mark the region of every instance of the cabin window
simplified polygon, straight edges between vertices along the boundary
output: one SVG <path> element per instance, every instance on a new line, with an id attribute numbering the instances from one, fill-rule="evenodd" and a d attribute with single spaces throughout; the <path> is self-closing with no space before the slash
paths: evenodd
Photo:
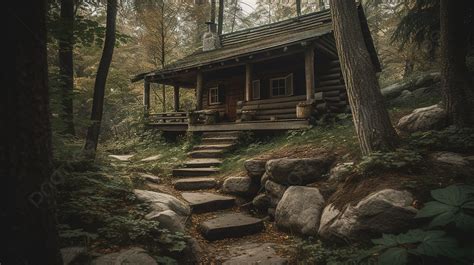
<path id="1" fill-rule="evenodd" d="M 214 88 L 209 88 L 209 104 L 211 105 L 220 104 L 219 89 L 218 87 L 212 87 Z"/>
<path id="2" fill-rule="evenodd" d="M 284 77 L 270 79 L 270 83 L 271 95 L 273 97 L 285 96 L 289 96 L 293 95 L 293 74 L 290 74 Z"/>
<path id="3" fill-rule="evenodd" d="M 260 98 L 260 80 L 253 80 L 252 83 L 252 99 L 255 100 L 261 99 Z"/>

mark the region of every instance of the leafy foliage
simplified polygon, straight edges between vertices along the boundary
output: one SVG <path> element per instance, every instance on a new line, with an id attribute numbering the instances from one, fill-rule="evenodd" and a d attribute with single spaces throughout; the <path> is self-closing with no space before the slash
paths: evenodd
<path id="1" fill-rule="evenodd" d="M 396 235 L 384 234 L 382 238 L 371 240 L 375 245 L 371 250 L 364 255 L 360 256 L 359 260 L 374 260 L 379 264 L 384 265 L 423 264 L 434 262 L 438 264 L 471 264 L 474 259 L 474 257 L 471 251 L 473 247 L 470 236 L 474 230 L 474 187 L 470 186 L 459 186 L 453 185 L 446 188 L 433 190 L 431 194 L 435 201 L 428 202 L 417 214 L 416 218 L 432 218 L 427 228 L 436 228 L 439 230 L 430 230 L 414 229 L 402 234 Z M 454 232 L 448 228 L 452 223 L 455 227 Z M 457 229 L 461 232 L 457 234 Z"/>
<path id="2" fill-rule="evenodd" d="M 334 248 L 323 244 L 320 240 L 316 240 L 312 238 L 308 238 L 299 242 L 296 246 L 297 251 L 296 256 L 298 260 L 298 264 L 325 264 L 329 265 L 344 264 L 348 261 L 354 259 L 355 256 L 363 250 L 356 247 L 344 247 Z"/>
<path id="3" fill-rule="evenodd" d="M 422 156 L 417 152 L 413 150 L 402 149 L 398 149 L 393 152 L 374 152 L 368 156 L 363 157 L 362 161 L 357 165 L 357 169 L 363 173 L 369 173 L 382 170 L 391 169 L 408 169 L 413 167 L 418 164 L 422 160 Z"/>
<path id="4" fill-rule="evenodd" d="M 109 176 L 105 174 L 111 169 L 102 166 L 99 171 L 70 172 L 64 171 L 64 177 L 62 184 L 58 187 L 59 193 L 58 207 L 60 227 L 60 234 L 65 244 L 83 244 L 88 245 L 92 242 L 105 246 L 140 244 L 155 246 L 154 252 L 167 253 L 183 251 L 187 237 L 181 234 L 173 234 L 158 227 L 159 223 L 155 221 L 147 220 L 143 217 L 151 210 L 148 205 L 139 202 L 131 191 L 133 187 L 132 181 L 127 176 L 119 175 Z"/>
<path id="5" fill-rule="evenodd" d="M 467 152 L 474 149 L 474 128 L 458 128 L 451 126 L 439 131 L 430 130 L 432 131 L 419 132 L 413 133 L 410 138 L 410 142 L 417 147 L 432 150 L 444 150 L 448 149 L 452 151 L 464 152 L 465 151 Z"/>
<path id="6" fill-rule="evenodd" d="M 439 36 L 438 34 L 440 25 L 439 22 L 439 14 L 440 10 L 439 1 L 423 0 L 416 0 L 414 1 L 401 1 L 401 7 L 407 9 L 406 13 L 401 20 L 397 28 L 392 36 L 392 40 L 401 42 L 402 47 L 409 42 L 414 42 L 421 45 L 427 41 L 431 43 L 439 43 Z"/>
<path id="7" fill-rule="evenodd" d="M 454 238 L 450 237 L 444 231 L 436 230 L 426 231 L 419 229 L 411 230 L 406 233 L 398 235 L 388 235 L 384 234 L 382 238 L 371 240 L 375 245 L 371 253 L 376 253 L 377 255 L 378 263 L 382 265 L 387 264 L 400 265 L 408 263 L 410 255 L 414 255 L 416 257 L 422 256 L 433 257 L 444 257 L 457 259 L 460 258 L 460 251 L 458 243 Z"/>
<path id="8" fill-rule="evenodd" d="M 474 230 L 474 187 L 470 186 L 454 186 L 454 185 L 443 189 L 439 189 L 431 191 L 431 196 L 436 200 L 426 203 L 425 205 L 418 213 L 416 217 L 419 218 L 433 218 L 429 225 L 430 228 L 437 227 L 442 227 L 454 222 L 457 228 L 465 231 Z"/>

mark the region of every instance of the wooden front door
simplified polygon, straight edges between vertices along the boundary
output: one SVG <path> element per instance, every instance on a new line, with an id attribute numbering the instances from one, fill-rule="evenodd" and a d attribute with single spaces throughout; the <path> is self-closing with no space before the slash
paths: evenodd
<path id="1" fill-rule="evenodd" d="M 235 121 L 237 116 L 237 101 L 239 101 L 240 100 L 238 95 L 234 95 L 236 94 L 231 92 L 233 92 L 233 90 L 229 90 L 231 91 L 227 91 L 225 100 L 226 110 L 226 116 L 229 121 Z"/>
<path id="2" fill-rule="evenodd" d="M 237 102 L 243 100 L 244 94 L 244 83 L 245 77 L 239 76 L 241 75 L 236 75 L 230 79 L 230 81 L 226 87 L 225 94 L 225 106 L 226 116 L 227 120 L 232 122 L 237 119 Z"/>

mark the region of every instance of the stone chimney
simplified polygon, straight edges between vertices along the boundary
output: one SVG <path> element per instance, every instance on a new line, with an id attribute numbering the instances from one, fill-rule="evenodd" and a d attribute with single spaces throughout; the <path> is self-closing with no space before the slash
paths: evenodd
<path id="1" fill-rule="evenodd" d="M 203 43 L 203 51 L 209 51 L 214 50 L 220 47 L 220 41 L 219 37 L 217 33 L 217 25 L 213 22 L 205 22 L 208 26 L 209 30 L 204 34 L 202 39 Z"/>

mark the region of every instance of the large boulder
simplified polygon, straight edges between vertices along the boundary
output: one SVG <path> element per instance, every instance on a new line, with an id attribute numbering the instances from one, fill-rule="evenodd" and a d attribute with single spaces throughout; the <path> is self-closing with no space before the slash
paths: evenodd
<path id="1" fill-rule="evenodd" d="M 287 188 L 287 186 L 285 186 L 269 180 L 269 181 L 266 182 L 265 187 L 266 192 L 272 197 L 273 197 L 279 200 L 282 198 Z"/>
<path id="2" fill-rule="evenodd" d="M 412 113 L 401 118 L 397 124 L 397 128 L 402 131 L 409 132 L 423 131 L 442 128 L 446 123 L 446 112 L 441 107 L 437 105 L 432 106 L 423 108 L 415 109 Z"/>
<path id="3" fill-rule="evenodd" d="M 130 248 L 132 249 L 121 250 L 123 251 L 107 254 L 103 256 L 99 257 L 92 262 L 92 265 L 107 265 L 126 264 L 130 264 L 153 265 L 159 264 L 144 250 L 140 248 Z"/>
<path id="4" fill-rule="evenodd" d="M 161 178 L 150 174 L 142 173 L 135 173 L 137 174 L 132 174 L 132 177 L 134 177 L 142 180 L 146 182 L 150 182 L 156 184 L 161 184 L 162 181 Z"/>
<path id="5" fill-rule="evenodd" d="M 254 183 L 250 177 L 228 177 L 224 182 L 222 186 L 222 190 L 226 193 L 244 196 L 252 195 L 253 194 L 257 192 L 258 190 L 257 184 Z"/>
<path id="6" fill-rule="evenodd" d="M 279 203 L 276 209 L 275 215 L 276 225 L 280 228 L 301 234 L 314 236 L 317 235 L 320 222 L 320 218 L 324 204 L 324 199 L 320 192 L 317 188 L 297 186 L 291 186 L 286 191 Z"/>
<path id="7" fill-rule="evenodd" d="M 62 248 L 60 251 L 62 256 L 63 262 L 64 265 L 85 264 L 89 264 L 90 260 L 87 251 L 88 250 L 84 247 L 69 247 L 65 248 Z"/>
<path id="8" fill-rule="evenodd" d="M 474 156 L 465 156 L 457 153 L 447 152 L 436 152 L 431 155 L 432 159 L 436 162 L 457 167 L 464 167 L 469 166 L 470 163 L 474 162 Z"/>
<path id="9" fill-rule="evenodd" d="M 378 236 L 384 233 L 399 233 L 409 228 L 417 210 L 412 206 L 413 198 L 412 194 L 406 191 L 399 191 L 391 189 L 386 189 L 371 194 L 367 196 L 354 206 L 350 205 L 341 210 L 338 209 L 332 204 L 327 205 L 324 210 L 321 219 L 319 230 L 319 236 L 326 240 L 338 242 L 344 242 L 365 241 Z"/>
<path id="10" fill-rule="evenodd" d="M 266 210 L 272 206 L 272 205 L 270 196 L 264 193 L 257 195 L 252 201 L 252 205 L 253 203 L 254 207 L 262 211 L 268 211 Z"/>
<path id="11" fill-rule="evenodd" d="M 430 73 L 426 74 L 396 83 L 381 89 L 381 93 L 388 99 L 393 99 L 399 97 L 403 91 L 413 91 L 419 88 L 428 86 L 432 86 L 440 81 L 440 73 Z"/>
<path id="12" fill-rule="evenodd" d="M 262 187 L 265 187 L 266 183 L 269 179 L 269 175 L 265 172 L 262 176 L 260 182 Z"/>
<path id="13" fill-rule="evenodd" d="M 184 233 L 185 231 L 185 218 L 176 214 L 174 211 L 170 210 L 165 210 L 167 211 L 158 212 L 154 211 L 145 216 L 145 219 L 149 220 L 156 221 L 159 223 L 159 227 L 162 229 L 166 229 L 172 233 L 177 233 L 175 232 Z"/>
<path id="14" fill-rule="evenodd" d="M 259 180 L 265 172 L 265 167 L 267 160 L 257 159 L 255 159 L 245 160 L 244 165 L 248 176 L 254 179 L 258 179 Z"/>
<path id="15" fill-rule="evenodd" d="M 269 160 L 266 165 L 266 174 L 268 174 L 269 179 L 277 183 L 290 186 L 293 185 L 305 185 L 324 179 L 329 170 L 331 165 L 335 160 L 333 156 L 322 156 L 320 157 L 312 158 L 290 159 L 286 158 L 280 159 Z"/>
<path id="16" fill-rule="evenodd" d="M 168 194 L 151 191 L 135 189 L 134 193 L 139 200 L 149 203 L 154 211 L 159 212 L 165 211 L 167 210 L 171 210 L 182 216 L 188 216 L 191 212 L 190 208 L 187 204 L 173 196 Z"/>
<path id="17" fill-rule="evenodd" d="M 218 257 L 221 259 L 229 259 L 221 264 L 225 265 L 243 265 L 241 264 L 250 265 L 284 265 L 289 264 L 288 259 L 279 255 L 276 251 L 281 247 L 277 245 L 272 243 L 247 243 L 241 244 L 229 248 L 230 252 L 229 254 L 230 258 L 228 257 Z"/>

